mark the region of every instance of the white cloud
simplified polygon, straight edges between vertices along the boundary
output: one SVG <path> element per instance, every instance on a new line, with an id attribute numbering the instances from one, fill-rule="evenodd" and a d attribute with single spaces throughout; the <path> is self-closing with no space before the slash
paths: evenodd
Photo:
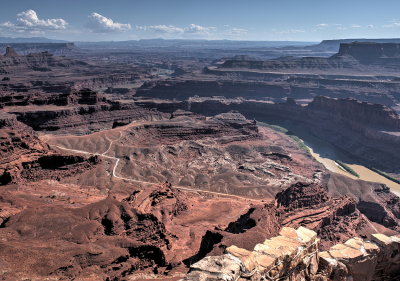
<path id="1" fill-rule="evenodd" d="M 159 33 L 183 33 L 184 31 L 184 29 L 182 28 L 176 27 L 172 25 L 153 25 L 151 26 L 139 26 L 135 27 L 139 30 L 146 31 L 151 31 Z"/>
<path id="2" fill-rule="evenodd" d="M 344 31 L 342 30 L 347 30 L 347 27 L 342 25 L 343 24 L 334 24 L 335 27 L 336 25 L 336 29 L 339 30 Z"/>
<path id="3" fill-rule="evenodd" d="M 400 22 L 396 20 L 393 21 L 389 24 L 384 25 L 381 27 L 387 28 L 400 27 Z"/>
<path id="4" fill-rule="evenodd" d="M 232 28 L 228 30 L 228 33 L 232 35 L 244 35 L 248 33 L 248 30 L 247 29 L 239 28 Z"/>
<path id="5" fill-rule="evenodd" d="M 207 27 L 194 24 L 190 24 L 189 26 L 185 28 L 185 32 L 190 33 L 203 34 L 207 34 L 217 29 L 214 27 Z"/>
<path id="6" fill-rule="evenodd" d="M 324 28 L 329 26 L 329 24 L 323 23 L 319 24 L 317 24 L 316 27 L 319 28 Z"/>
<path id="7" fill-rule="evenodd" d="M 194 24 L 191 24 L 185 27 L 179 27 L 172 25 L 162 25 L 140 26 L 136 26 L 136 29 L 142 31 L 149 31 L 161 34 L 174 35 L 200 35 L 207 36 L 209 35 L 217 29 L 214 27 L 207 27 Z"/>
<path id="8" fill-rule="evenodd" d="M 15 23 L 8 21 L 0 24 L 0 28 L 10 30 L 8 31 L 24 33 L 25 32 L 35 34 L 40 34 L 45 31 L 58 30 L 63 30 L 67 28 L 68 22 L 63 19 L 59 18 L 53 19 L 40 19 L 37 14 L 34 10 L 27 10 L 16 15 L 17 19 Z"/>
<path id="9" fill-rule="evenodd" d="M 370 24 L 371 25 L 367 25 L 367 28 L 374 28 L 374 25 Z"/>
<path id="10" fill-rule="evenodd" d="M 279 30 L 273 29 L 272 31 L 276 34 L 289 34 L 302 33 L 306 32 L 305 30 L 301 29 L 295 29 Z"/>
<path id="11" fill-rule="evenodd" d="M 363 26 L 356 24 L 351 25 L 352 28 L 360 28 Z"/>
<path id="12" fill-rule="evenodd" d="M 68 23 L 63 19 L 39 19 L 36 12 L 33 10 L 28 10 L 17 14 L 17 25 L 21 26 L 34 28 L 53 29 L 64 29 L 67 27 Z"/>
<path id="13" fill-rule="evenodd" d="M 126 31 L 131 29 L 131 25 L 130 24 L 126 24 L 115 22 L 111 19 L 97 13 L 93 12 L 89 17 L 89 23 L 86 25 L 92 30 L 90 31 L 98 33 L 117 32 L 121 32 Z"/>
<path id="14" fill-rule="evenodd" d="M 8 28 L 12 28 L 16 25 L 8 21 L 6 22 L 5 22 L 1 24 L 0 25 L 0 26 Z"/>

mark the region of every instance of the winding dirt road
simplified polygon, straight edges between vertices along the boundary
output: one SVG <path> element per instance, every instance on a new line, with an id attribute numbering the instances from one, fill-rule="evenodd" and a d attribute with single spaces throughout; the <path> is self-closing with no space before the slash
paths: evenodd
<path id="1" fill-rule="evenodd" d="M 151 184 L 153 185 L 157 183 L 132 179 L 119 176 L 115 173 L 118 166 L 120 159 L 115 157 L 105 155 L 110 149 L 113 143 L 118 140 L 111 141 L 108 148 L 105 152 L 101 153 L 93 153 L 81 150 L 71 149 L 56 145 L 49 145 L 52 147 L 60 148 L 59 149 L 81 154 L 98 156 L 114 160 L 115 164 L 112 171 L 112 176 L 118 179 L 127 181 L 132 182 L 144 184 Z M 222 196 L 234 198 L 239 199 L 245 199 L 250 201 L 254 201 L 259 203 L 261 200 L 254 199 L 242 196 L 229 194 L 210 191 L 190 188 L 185 186 L 173 185 L 172 188 L 198 193 L 203 193 Z"/>

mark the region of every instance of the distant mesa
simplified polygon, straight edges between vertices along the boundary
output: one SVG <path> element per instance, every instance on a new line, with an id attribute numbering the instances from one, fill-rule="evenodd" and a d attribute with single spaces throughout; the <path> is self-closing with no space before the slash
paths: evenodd
<path id="1" fill-rule="evenodd" d="M 76 47 L 74 43 L 3 43 L 2 44 L 0 40 L 0 52 L 4 52 L 8 46 L 15 50 L 18 54 L 25 55 L 32 53 L 48 52 L 55 55 L 63 55 L 68 54 L 75 53 L 80 51 L 80 49 Z"/>
<path id="2" fill-rule="evenodd" d="M 352 42 L 350 43 L 341 43 L 338 52 L 330 57 L 292 57 L 288 56 L 267 60 L 259 60 L 249 59 L 243 56 L 237 56 L 226 60 L 217 66 L 217 70 L 236 69 L 256 70 L 280 72 L 301 71 L 307 71 L 307 73 L 317 73 L 326 72 L 340 74 L 344 74 L 343 70 L 364 73 L 368 71 L 372 73 L 384 70 L 385 73 L 389 73 L 397 72 L 400 68 L 400 43 L 353 42 Z M 205 69 L 205 73 L 214 73 L 215 68 L 210 67 Z"/>
<path id="3" fill-rule="evenodd" d="M 400 59 L 400 43 L 392 43 L 359 42 L 355 42 L 351 43 L 341 43 L 338 54 L 332 57 L 338 57 L 347 55 L 352 57 L 364 64 L 369 64 L 379 60 L 388 61 L 386 60 Z"/>
<path id="4" fill-rule="evenodd" d="M 310 46 L 310 47 L 313 51 L 330 52 L 337 52 L 339 49 L 341 44 L 349 44 L 354 42 L 373 43 L 400 43 L 400 38 L 379 39 L 375 38 L 376 39 L 351 38 L 353 39 L 342 39 L 324 40 L 318 44 L 316 45 Z"/>
<path id="5" fill-rule="evenodd" d="M 3 56 L 8 57 L 14 57 L 19 56 L 15 50 L 10 46 L 7 46 L 6 49 L 5 55 Z"/>

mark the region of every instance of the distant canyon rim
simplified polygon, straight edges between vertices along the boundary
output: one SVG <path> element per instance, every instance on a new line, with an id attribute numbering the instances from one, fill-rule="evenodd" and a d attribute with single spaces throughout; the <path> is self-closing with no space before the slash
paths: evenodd
<path id="1" fill-rule="evenodd" d="M 392 239 L 387 244 L 400 249 L 400 215 L 400 43 L 395 40 L 359 41 L 324 41 L 317 45 L 264 47 L 261 43 L 214 42 L 147 40 L 127 42 L 71 43 L 6 43 L 0 61 L 0 277 L 5 280 L 188 280 L 198 264 L 218 256 L 228 255 L 233 246 L 248 254 L 265 241 L 291 231 L 316 233 L 316 251 L 327 251 L 352 239 Z M 399 269 L 372 272 L 369 280 L 396 280 L 400 273 Z M 339 280 L 316 260 L 315 274 L 324 279 L 309 280 Z M 346 262 L 340 270 L 355 280 L 366 280 Z M 382 258 L 373 265 L 395 262 L 400 254 L 393 249 L 390 259 Z M 252 280 L 248 272 L 239 276 L 239 280 Z"/>

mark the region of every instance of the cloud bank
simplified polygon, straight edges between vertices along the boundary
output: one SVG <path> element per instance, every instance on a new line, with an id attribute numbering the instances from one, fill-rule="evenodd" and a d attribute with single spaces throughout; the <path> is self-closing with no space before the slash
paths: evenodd
<path id="1" fill-rule="evenodd" d="M 87 25 L 92 32 L 100 33 L 117 32 L 122 32 L 127 31 L 131 29 L 131 25 L 130 24 L 126 24 L 115 22 L 110 18 L 108 18 L 98 13 L 94 12 L 89 16 L 89 22 Z"/>
<path id="2" fill-rule="evenodd" d="M 35 34 L 53 30 L 63 30 L 67 28 L 68 22 L 63 19 L 59 18 L 53 19 L 40 19 L 35 11 L 30 9 L 17 14 L 16 18 L 16 22 L 12 22 L 8 21 L 0 24 L 0 28 L 5 29 L 12 32 L 18 32 L 20 33 L 25 32 Z"/>
<path id="3" fill-rule="evenodd" d="M 166 33 L 171 34 L 178 33 L 184 33 L 184 29 L 182 28 L 176 27 L 172 25 L 153 25 L 149 26 L 137 26 L 136 29 L 142 31 L 150 31 L 158 33 Z"/>
<path id="4" fill-rule="evenodd" d="M 140 31 L 148 31 L 159 34 L 174 35 L 201 35 L 205 36 L 212 35 L 210 34 L 216 30 L 216 28 L 214 27 L 209 27 L 193 24 L 191 24 L 185 27 L 179 27 L 171 25 L 160 25 L 140 26 L 136 26 L 136 29 Z"/>

